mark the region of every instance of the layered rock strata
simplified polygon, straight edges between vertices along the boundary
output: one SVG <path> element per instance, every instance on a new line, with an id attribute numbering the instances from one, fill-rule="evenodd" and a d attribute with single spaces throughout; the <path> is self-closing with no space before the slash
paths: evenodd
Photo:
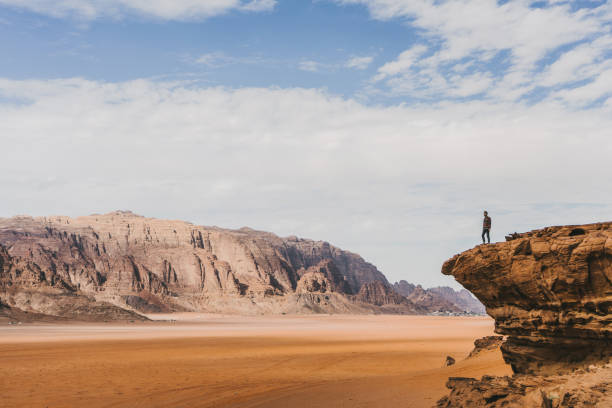
<path id="1" fill-rule="evenodd" d="M 477 356 L 483 352 L 498 349 L 502 345 L 503 341 L 503 336 L 486 336 L 479 339 L 474 340 L 474 349 L 470 353 L 468 357 L 469 358 Z"/>
<path id="2" fill-rule="evenodd" d="M 236 230 L 199 226 L 186 222 L 145 218 L 124 210 L 107 214 L 73 218 L 61 216 L 35 218 L 26 216 L 0 219 L 0 254 L 6 267 L 0 273 L 0 301 L 9 307 L 35 313 L 69 316 L 74 314 L 63 307 L 70 304 L 86 309 L 111 304 L 123 309 L 144 312 L 197 311 L 224 312 L 245 314 L 322 312 L 337 313 L 421 313 L 426 310 L 394 292 L 384 275 L 358 255 L 335 247 L 326 242 L 302 239 L 295 237 L 282 238 L 270 233 L 244 228 Z"/>
<path id="3" fill-rule="evenodd" d="M 522 375 L 511 377 L 502 377 L 484 376 L 479 380 L 472 378 L 450 377 L 446 385 L 451 391 L 450 395 L 444 397 L 437 402 L 436 408 L 485 408 L 519 407 L 536 408 L 578 408 L 597 407 L 606 408 L 612 406 L 612 365 L 607 365 L 578 370 L 574 373 L 548 376 Z"/>
<path id="4" fill-rule="evenodd" d="M 79 292 L 71 285 L 65 281 L 52 275 L 47 279 L 44 269 L 32 262 L 11 256 L 4 247 L 0 245 L 0 320 L 17 321 L 53 321 L 60 317 L 65 319 L 87 321 L 136 320 L 148 320 L 139 314 L 103 301 L 96 301 L 93 297 Z"/>
<path id="5" fill-rule="evenodd" d="M 442 273 L 453 276 L 486 306 L 487 313 L 495 319 L 496 333 L 508 336 L 502 347 L 503 357 L 516 373 L 552 374 L 607 361 L 612 354 L 612 222 L 578 226 L 551 227 L 522 234 L 512 234 L 507 242 L 479 246 L 455 256 L 443 265 Z"/>

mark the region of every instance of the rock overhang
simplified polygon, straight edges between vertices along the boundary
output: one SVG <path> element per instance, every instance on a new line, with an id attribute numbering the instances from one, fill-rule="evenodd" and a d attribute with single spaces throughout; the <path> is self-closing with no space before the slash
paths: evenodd
<path id="1" fill-rule="evenodd" d="M 487 307 L 487 313 L 495 319 L 496 332 L 509 337 L 501 348 L 505 359 L 517 373 L 543 373 L 567 370 L 607 359 L 612 355 L 612 222 L 595 224 L 551 227 L 522 234 L 513 234 L 504 242 L 478 246 L 455 256 L 444 263 L 442 273 L 453 276 L 479 299 Z"/>

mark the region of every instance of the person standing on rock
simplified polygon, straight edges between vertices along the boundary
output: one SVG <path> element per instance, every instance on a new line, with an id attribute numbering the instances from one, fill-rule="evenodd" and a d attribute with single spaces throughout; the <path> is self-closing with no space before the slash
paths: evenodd
<path id="1" fill-rule="evenodd" d="M 485 242 L 485 235 L 486 233 L 488 243 L 490 243 L 490 237 L 491 221 L 491 217 L 488 216 L 488 212 L 484 211 L 483 229 L 482 233 L 482 237 L 483 245 Z"/>

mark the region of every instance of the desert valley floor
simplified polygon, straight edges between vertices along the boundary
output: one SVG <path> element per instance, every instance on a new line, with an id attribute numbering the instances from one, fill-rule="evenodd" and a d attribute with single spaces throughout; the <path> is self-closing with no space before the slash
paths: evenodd
<path id="1" fill-rule="evenodd" d="M 510 368 L 504 364 L 499 349 L 465 360 L 477 338 L 493 334 L 493 320 L 487 317 L 376 316 L 308 316 L 246 317 L 211 315 L 193 313 L 149 316 L 157 321 L 148 323 L 96 324 L 29 324 L 0 326 L 0 406 L 5 407 L 219 407 L 310 407 L 430 407 L 447 392 L 445 382 L 449 376 L 511 375 Z M 455 366 L 443 367 L 447 354 L 458 360 Z"/>

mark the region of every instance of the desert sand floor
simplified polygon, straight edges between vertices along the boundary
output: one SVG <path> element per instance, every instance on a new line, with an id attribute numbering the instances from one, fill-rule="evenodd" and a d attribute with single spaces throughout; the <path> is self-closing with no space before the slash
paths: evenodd
<path id="1" fill-rule="evenodd" d="M 502 375 L 511 374 L 498 351 L 484 353 L 478 357 L 464 360 L 473 347 L 473 339 L 493 334 L 493 320 L 482 317 L 347 316 L 306 316 L 242 317 L 196 314 L 154 316 L 158 319 L 177 319 L 173 322 L 118 324 L 32 324 L 0 327 L 0 407 L 230 407 L 241 408 L 394 407 L 430 407 L 447 392 L 445 382 L 449 376 L 479 377 L 484 374 Z M 458 363 L 450 367 L 443 367 L 447 355 L 453 356 Z"/>

